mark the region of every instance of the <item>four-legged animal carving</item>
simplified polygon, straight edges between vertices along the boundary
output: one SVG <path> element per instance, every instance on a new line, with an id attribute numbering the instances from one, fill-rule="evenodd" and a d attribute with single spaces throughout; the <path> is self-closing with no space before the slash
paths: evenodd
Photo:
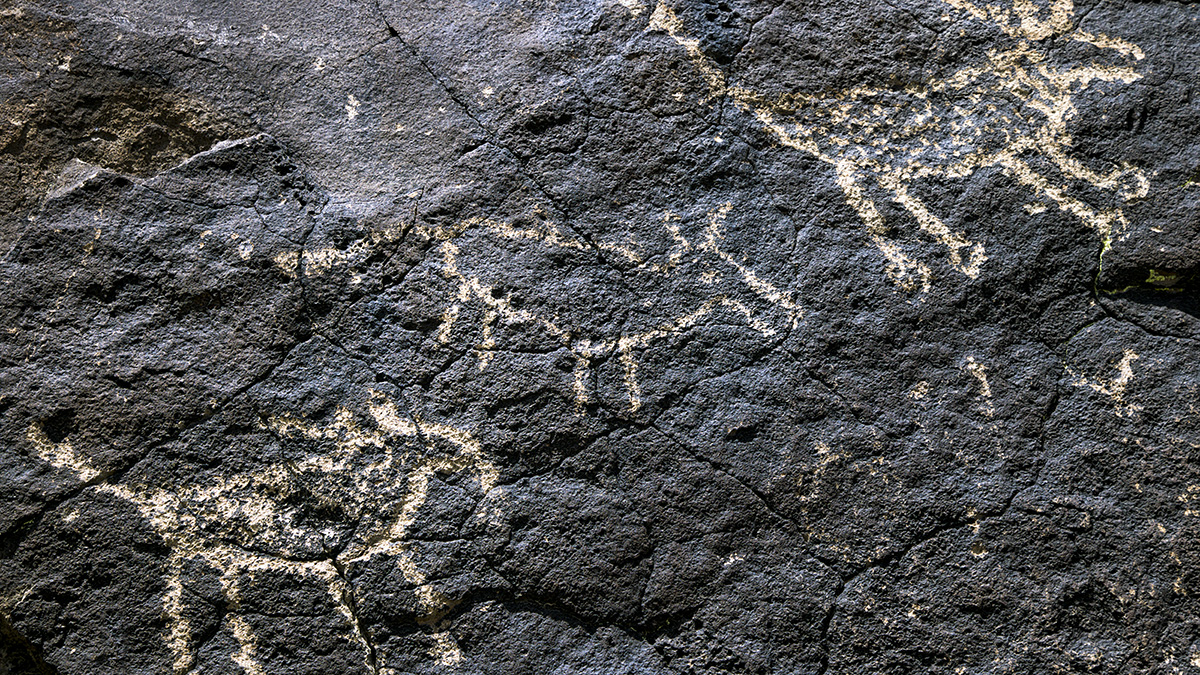
<path id="1" fill-rule="evenodd" d="M 382 674 L 385 656 L 372 649 L 369 636 L 356 617 L 354 590 L 344 573 L 345 566 L 388 555 L 415 588 L 422 616 L 433 617 L 446 605 L 405 549 L 405 536 L 425 502 L 428 482 L 436 474 L 469 473 L 484 496 L 496 487 L 497 472 L 474 439 L 461 429 L 408 416 L 383 395 L 373 391 L 367 405 L 375 429 L 362 428 L 348 409 L 340 409 L 331 423 L 323 427 L 295 417 L 271 417 L 266 424 L 282 438 L 305 438 L 327 447 L 327 451 L 303 456 L 256 471 L 211 478 L 193 485 L 161 487 L 128 482 L 110 482 L 65 440 L 54 444 L 38 423 L 30 427 L 26 436 L 39 456 L 57 468 L 71 471 L 95 490 L 130 502 L 170 548 L 163 608 L 169 624 L 165 638 L 174 655 L 174 672 L 184 673 L 194 669 L 196 655 L 191 626 L 185 614 L 184 564 L 200 560 L 218 571 L 228 611 L 226 625 L 241 649 L 231 657 L 249 674 L 263 672 L 255 655 L 258 641 L 249 623 L 239 613 L 242 585 L 256 573 L 273 572 L 311 577 L 323 583 L 346 624 L 347 635 L 361 646 L 368 669 Z M 344 512 L 360 526 L 334 554 L 331 541 L 337 534 L 298 518 L 298 507 L 286 497 L 300 495 Z M 440 644 L 453 642 L 447 635 L 434 635 Z"/>
<path id="2" fill-rule="evenodd" d="M 722 69 L 700 49 L 700 41 L 687 35 L 682 21 L 666 3 L 660 0 L 647 28 L 665 32 L 686 51 L 707 84 L 706 99 L 726 96 L 753 116 L 781 145 L 803 151 L 831 166 L 847 200 L 867 226 L 868 235 L 889 261 L 889 275 L 904 289 L 929 288 L 932 273 L 927 264 L 912 260 L 886 232 L 884 221 L 868 191 L 870 179 L 912 215 L 920 229 L 946 247 L 950 265 L 969 278 L 976 278 L 987 258 L 984 246 L 951 229 L 913 191 L 918 184 L 965 177 L 987 167 L 996 167 L 1094 229 L 1107 247 L 1128 224 L 1120 208 L 1096 209 L 1071 192 L 1070 181 L 1082 181 L 1099 190 L 1117 191 L 1123 201 L 1147 195 L 1149 181 L 1141 170 L 1128 164 L 1097 172 L 1071 156 L 1072 138 L 1066 126 L 1076 114 L 1073 94 L 1095 82 L 1133 82 L 1142 76 L 1128 66 L 1083 65 L 1065 69 L 1056 66 L 1031 42 L 1057 35 L 1116 54 L 1127 62 L 1144 57 L 1136 45 L 1071 29 L 1072 0 L 1054 0 L 1045 19 L 1030 0 L 1014 0 L 1012 9 L 990 5 L 982 7 L 967 0 L 942 0 L 975 20 L 991 22 L 1017 44 L 988 51 L 986 62 L 960 69 L 948 77 L 897 90 L 861 86 L 831 94 L 770 96 L 728 83 Z M 1041 156 L 1061 174 L 1062 183 L 1045 174 L 1030 158 Z"/>
<path id="3" fill-rule="evenodd" d="M 621 244 L 587 242 L 569 232 L 563 232 L 556 223 L 541 220 L 539 227 L 519 227 L 507 222 L 477 218 L 438 228 L 416 226 L 408 233 L 397 227 L 371 232 L 345 251 L 329 248 L 286 254 L 275 260 L 280 268 L 290 273 L 320 276 L 335 268 L 353 268 L 381 244 L 393 242 L 411 234 L 430 243 L 440 259 L 440 275 L 454 285 L 436 333 L 437 342 L 447 345 L 470 341 L 482 372 L 488 368 L 497 348 L 496 334 L 506 326 L 530 327 L 569 350 L 575 361 L 573 389 L 577 413 L 582 413 L 592 396 L 589 380 L 593 361 L 616 357 L 622 368 L 628 412 L 636 412 L 642 404 L 638 372 L 638 352 L 657 342 L 701 324 L 707 318 L 722 312 L 768 338 L 776 335 L 781 327 L 798 325 L 804 313 L 793 295 L 758 275 L 744 259 L 723 249 L 725 220 L 733 205 L 728 203 L 704 214 L 704 228 L 698 238 L 689 239 L 680 229 L 681 215 L 665 212 L 660 224 L 672 245 L 655 260 L 647 260 L 638 241 Z M 497 292 L 496 285 L 502 281 L 470 270 L 472 250 L 464 249 L 463 235 L 478 234 L 501 241 L 536 242 L 542 254 L 562 250 L 574 252 L 611 252 L 631 262 L 630 275 L 645 275 L 658 281 L 671 276 L 677 268 L 690 264 L 706 269 L 695 281 L 704 288 L 705 299 L 647 327 L 606 335 L 591 335 L 546 311 L 518 307 L 509 294 Z M 740 294 L 711 291 L 705 287 L 725 275 L 735 278 Z M 480 319 L 470 323 L 463 318 L 465 306 L 479 309 Z M 777 320 L 764 319 L 754 305 L 769 307 L 778 313 Z"/>

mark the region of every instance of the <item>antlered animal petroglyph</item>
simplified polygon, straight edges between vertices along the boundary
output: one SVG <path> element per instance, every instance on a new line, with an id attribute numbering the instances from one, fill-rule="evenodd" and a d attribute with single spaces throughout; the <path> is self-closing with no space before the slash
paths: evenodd
<path id="1" fill-rule="evenodd" d="M 440 261 L 439 273 L 454 286 L 435 335 L 441 344 L 470 342 L 482 372 L 488 368 L 497 348 L 496 333 L 508 326 L 531 327 L 569 350 L 575 359 L 573 390 L 577 412 L 581 412 L 591 399 L 590 372 L 593 362 L 614 357 L 621 363 L 628 410 L 633 413 L 643 405 L 638 377 L 638 353 L 650 345 L 699 325 L 705 318 L 723 312 L 767 338 L 778 334 L 781 325 L 796 326 L 804 313 L 792 294 L 761 277 L 743 261 L 723 248 L 724 223 L 733 205 L 728 203 L 705 214 L 705 225 L 699 240 L 690 240 L 680 231 L 678 213 L 663 213 L 661 225 L 673 244 L 657 261 L 644 260 L 637 241 L 621 244 L 598 242 L 594 247 L 620 255 L 635 266 L 629 273 L 664 279 L 685 262 L 702 263 L 714 277 L 722 273 L 737 279 L 745 293 L 738 297 L 726 293 L 704 292 L 705 300 L 674 315 L 658 319 L 652 326 L 611 335 L 592 335 L 544 311 L 517 307 L 510 296 L 495 291 L 500 279 L 490 279 L 469 269 L 473 251 L 460 238 L 467 233 L 482 233 L 497 240 L 536 242 L 546 253 L 558 248 L 576 252 L 589 251 L 592 244 L 561 230 L 556 223 L 544 221 L 536 228 L 518 227 L 510 223 L 481 218 L 469 219 L 448 227 L 415 226 L 411 234 L 431 243 Z M 378 246 L 401 239 L 411 233 L 396 228 L 373 231 L 343 251 L 335 249 L 319 249 L 281 255 L 275 262 L 288 274 L 323 275 L 336 266 L 352 268 Z M 753 305 L 764 304 L 780 313 L 783 322 L 765 320 Z M 468 323 L 463 318 L 465 306 L 477 307 L 482 313 L 480 320 Z M 702 286 L 712 280 L 696 279 Z"/>
<path id="2" fill-rule="evenodd" d="M 865 224 L 870 237 L 889 262 L 889 275 L 904 289 L 929 288 L 932 272 L 927 264 L 910 258 L 888 234 L 877 204 L 868 194 L 872 181 L 912 216 L 921 230 L 947 248 L 950 266 L 970 278 L 977 278 L 987 258 L 983 244 L 951 229 L 914 193 L 916 185 L 969 176 L 983 168 L 996 167 L 1095 230 L 1106 246 L 1123 232 L 1128 222 L 1120 208 L 1094 208 L 1071 190 L 1071 181 L 1081 181 L 1099 190 L 1114 191 L 1125 201 L 1147 195 L 1149 184 L 1143 170 L 1126 164 L 1105 171 L 1092 169 L 1071 155 L 1072 139 L 1067 126 L 1077 114 L 1074 95 L 1098 82 L 1129 84 L 1142 76 L 1130 65 L 1144 56 L 1138 46 L 1102 35 L 1089 34 L 1072 28 L 1073 0 L 1056 0 L 1042 13 L 1030 0 L 1015 0 L 1011 8 L 994 5 L 980 6 L 966 0 L 943 0 L 974 20 L 989 22 L 1017 44 L 989 50 L 983 63 L 960 69 L 948 77 L 897 90 L 861 86 L 830 94 L 786 94 L 773 97 L 731 83 L 667 3 L 660 0 L 650 19 L 648 29 L 665 32 L 685 50 L 707 84 L 706 98 L 727 97 L 754 117 L 781 145 L 805 152 L 830 165 L 847 200 Z M 1123 61 L 1120 65 L 1087 64 L 1064 68 L 1056 66 L 1035 41 L 1055 36 L 1090 45 Z M 1038 157 L 1057 170 L 1057 179 L 1034 165 Z"/>
<path id="3" fill-rule="evenodd" d="M 966 0 L 943 0 L 965 20 L 985 22 L 999 30 L 1000 39 L 980 63 L 961 68 L 949 76 L 898 90 L 861 86 L 830 94 L 769 96 L 731 82 L 664 0 L 649 16 L 647 30 L 664 32 L 684 49 L 706 83 L 705 99 L 726 97 L 751 115 L 783 146 L 805 152 L 830 165 L 846 199 L 867 227 L 868 236 L 888 261 L 888 275 L 904 290 L 928 290 L 934 275 L 930 265 L 907 254 L 901 241 L 889 236 L 874 193 L 881 190 L 910 214 L 920 230 L 946 248 L 948 265 L 970 279 L 978 278 L 988 257 L 983 243 L 949 227 L 918 195 L 922 188 L 994 167 L 1096 231 L 1106 249 L 1129 225 L 1120 206 L 1096 207 L 1072 187 L 1085 184 L 1094 193 L 1109 191 L 1120 201 L 1146 196 L 1150 185 L 1142 169 L 1125 164 L 1098 171 L 1072 156 L 1069 124 L 1077 115 L 1076 94 L 1098 83 L 1128 84 L 1142 77 L 1131 65 L 1144 56 L 1136 45 L 1072 28 L 1072 0 L 1057 0 L 1042 10 L 1027 0 L 1018 0 L 1010 7 L 976 5 Z M 481 371 L 486 370 L 497 349 L 497 332 L 509 326 L 531 327 L 565 346 L 575 358 L 574 393 L 580 412 L 593 398 L 590 372 L 594 363 L 614 356 L 622 366 L 629 412 L 642 406 L 637 354 L 653 343 L 696 326 L 715 313 L 726 312 L 767 337 L 779 328 L 755 311 L 754 303 L 766 303 L 794 326 L 804 314 L 793 296 L 751 269 L 741 257 L 721 247 L 723 222 L 732 204 L 708 213 L 709 225 L 699 241 L 688 241 L 677 225 L 678 217 L 667 212 L 661 222 L 673 246 L 654 263 L 644 261 L 639 242 L 589 242 L 545 219 L 533 229 L 486 218 L 469 219 L 449 227 L 414 226 L 410 232 L 429 241 L 441 263 L 441 275 L 456 285 L 440 319 L 437 338 L 443 345 L 470 340 Z M 470 271 L 473 252 L 461 237 L 475 231 L 501 240 L 538 242 L 547 249 L 607 252 L 634 264 L 634 273 L 669 276 L 686 256 L 742 280 L 747 297 L 713 292 L 698 304 L 659 319 L 657 325 L 630 328 L 613 335 L 591 335 L 546 308 L 518 307 L 496 287 L 501 281 Z M 346 249 L 321 249 L 285 254 L 276 261 L 287 273 L 322 274 L 335 267 L 352 267 L 377 247 L 410 234 L 398 227 L 373 232 Z M 1039 42 L 1054 37 L 1091 46 L 1101 55 L 1115 56 L 1119 64 L 1056 65 Z M 480 310 L 482 319 L 467 321 L 463 310 L 468 304 Z"/>

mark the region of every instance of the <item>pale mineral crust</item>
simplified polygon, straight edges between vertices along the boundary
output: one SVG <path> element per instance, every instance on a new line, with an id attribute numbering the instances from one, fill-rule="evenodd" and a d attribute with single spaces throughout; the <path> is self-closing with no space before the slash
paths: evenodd
<path id="1" fill-rule="evenodd" d="M 882 674 L 1200 673 L 1200 5 L 1116 0 L 299 0 L 5 0 L 0 18 L 0 675 L 693 673 Z"/>

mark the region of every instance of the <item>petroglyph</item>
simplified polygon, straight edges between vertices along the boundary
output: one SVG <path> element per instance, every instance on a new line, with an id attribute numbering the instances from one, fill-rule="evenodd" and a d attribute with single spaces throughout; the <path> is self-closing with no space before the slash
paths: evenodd
<path id="1" fill-rule="evenodd" d="M 364 236 L 343 249 L 328 247 L 299 251 L 286 251 L 275 256 L 274 261 L 277 268 L 291 279 L 299 275 L 308 276 L 321 276 L 334 267 L 356 264 L 360 263 L 384 245 L 397 242 L 405 233 L 402 227 L 395 226 L 371 230 Z"/>
<path id="2" fill-rule="evenodd" d="M 444 631 L 433 634 L 436 641 L 432 653 L 436 658 L 437 663 L 444 667 L 453 667 L 459 665 L 463 659 L 463 655 L 457 643 L 453 637 L 449 632 Z"/>
<path id="3" fill-rule="evenodd" d="M 1200 485 L 1189 485 L 1186 490 L 1176 498 L 1181 503 L 1184 508 L 1184 515 L 1191 517 L 1195 517 L 1200 516 L 1200 510 L 1196 507 L 1200 507 Z"/>
<path id="4" fill-rule="evenodd" d="M 435 475 L 464 474 L 475 480 L 481 503 L 496 490 L 497 471 L 474 438 L 463 430 L 403 413 L 386 395 L 371 391 L 366 406 L 374 428 L 361 427 L 350 410 L 341 407 L 327 425 L 289 416 L 268 418 L 265 425 L 282 439 L 305 439 L 323 448 L 256 471 L 207 478 L 196 484 L 165 488 L 131 482 L 109 483 L 66 439 L 55 444 L 38 423 L 28 429 L 27 438 L 41 459 L 92 484 L 89 489 L 127 501 L 139 511 L 170 549 L 162 605 L 169 624 L 164 638 L 174 656 L 174 673 L 187 673 L 198 667 L 192 627 L 186 616 L 183 569 L 187 561 L 200 560 L 217 570 L 228 611 L 225 626 L 239 647 L 230 657 L 247 673 L 263 673 L 257 654 L 262 646 L 249 621 L 240 613 L 243 584 L 253 583 L 254 574 L 275 573 L 315 579 L 323 584 L 343 620 L 346 639 L 360 647 L 369 672 L 390 673 L 355 615 L 355 591 L 341 570 L 380 556 L 389 557 L 414 589 L 420 620 L 434 617 L 448 605 L 427 579 L 406 548 L 407 533 L 425 502 L 430 479 Z M 335 523 L 315 523 L 301 514 L 295 502 L 301 497 L 342 513 L 358 525 L 347 543 L 337 546 Z M 448 660 L 458 650 L 449 634 L 437 633 L 432 649 L 436 658 Z"/>
<path id="5" fill-rule="evenodd" d="M 11 39 L 0 174 L 27 188 L 0 230 L 4 294 L 0 410 L 0 670 L 87 675 L 138 673 L 681 673 L 1065 672 L 1179 665 L 1200 653 L 1193 631 L 1200 522 L 1200 361 L 1195 354 L 1200 130 L 1193 77 L 1200 69 L 1200 12 L 1189 2 L 1069 3 L 1062 0 L 763 1 L 625 0 L 573 3 L 201 3 L 181 22 L 171 2 L 123 3 L 116 19 L 23 0 L 24 20 L 0 19 Z"/>
<path id="6" fill-rule="evenodd" d="M 700 47 L 671 8 L 662 0 L 651 15 L 647 30 L 664 32 L 683 48 L 707 85 L 703 100 L 727 97 L 754 117 L 779 144 L 809 154 L 832 167 L 839 186 L 889 264 L 888 274 L 902 288 L 928 290 L 933 273 L 929 265 L 911 258 L 888 233 L 877 203 L 869 194 L 872 182 L 910 215 L 920 230 L 946 248 L 950 266 L 972 280 L 978 277 L 987 258 L 984 245 L 947 226 L 915 193 L 920 185 L 967 177 L 982 169 L 994 166 L 1095 230 L 1107 249 L 1128 225 L 1121 207 L 1097 208 L 1084 201 L 1070 186 L 1076 180 L 1102 191 L 1114 192 L 1123 201 L 1146 196 L 1150 185 L 1142 169 L 1125 164 L 1102 171 L 1092 169 L 1070 155 L 1073 142 L 1067 126 L 1077 115 L 1074 96 L 1094 83 L 1130 83 L 1142 77 L 1130 65 L 1144 55 L 1137 46 L 1118 39 L 1072 30 L 1073 0 L 1054 0 L 1044 19 L 1031 1 L 1017 0 L 1008 8 L 995 5 L 980 6 L 966 0 L 943 0 L 973 20 L 989 22 L 1018 43 L 1013 47 L 989 50 L 985 62 L 958 70 L 948 77 L 896 90 L 860 86 L 830 94 L 786 94 L 773 97 L 728 82 L 724 72 Z M 1056 67 L 1035 41 L 1054 36 L 1116 54 L 1125 63 L 1118 65 L 1087 64 L 1066 68 Z M 1039 158 L 1057 170 L 1058 180 L 1038 168 Z"/>
<path id="7" fill-rule="evenodd" d="M 615 353 L 623 368 L 629 411 L 636 412 L 642 406 L 641 389 L 637 376 L 637 352 L 656 342 L 694 327 L 707 317 L 721 310 L 725 310 L 765 337 L 775 336 L 777 329 L 762 319 L 744 301 L 715 293 L 693 310 L 666 319 L 653 328 L 614 336 L 584 337 L 576 330 L 528 310 L 513 308 L 510 296 L 498 297 L 493 288 L 477 276 L 462 272 L 459 265 L 460 248 L 446 237 L 476 225 L 484 225 L 502 237 L 538 239 L 548 246 L 582 250 L 583 242 L 564 238 L 556 228 L 540 234 L 489 221 L 467 222 L 453 231 L 429 231 L 427 236 L 443 239 L 440 249 L 444 258 L 442 274 L 458 283 L 456 302 L 447 309 L 438 333 L 441 340 L 448 340 L 460 311 L 460 303 L 475 302 L 484 306 L 484 317 L 474 329 L 479 337 L 475 344 L 481 372 L 487 368 L 495 347 L 493 332 L 498 324 L 532 324 L 567 347 L 575 357 L 574 386 L 577 411 L 581 411 L 591 398 L 586 384 L 592 359 L 609 357 Z M 743 265 L 718 245 L 723 236 L 721 226 L 732 207 L 726 204 L 708 214 L 704 242 L 694 245 L 681 235 L 674 221 L 679 217 L 669 213 L 664 215 L 663 222 L 675 243 L 668 255 L 666 264 L 642 262 L 636 271 L 657 275 L 669 275 L 688 252 L 694 252 L 693 261 L 707 254 L 731 267 L 751 292 L 765 302 L 782 311 L 793 327 L 800 319 L 803 313 L 793 298 Z M 623 254 L 633 262 L 643 260 L 634 248 L 622 248 Z"/>
<path id="8" fill-rule="evenodd" d="M 1133 350 L 1128 348 L 1123 351 L 1122 358 L 1114 367 L 1118 372 L 1117 376 L 1108 380 L 1096 377 L 1090 379 L 1068 367 L 1067 371 L 1072 377 L 1076 386 L 1089 388 L 1112 399 L 1116 404 L 1116 415 L 1123 417 L 1127 416 L 1142 409 L 1140 405 L 1125 403 L 1124 396 L 1126 387 L 1134 378 L 1132 362 L 1140 357 Z"/>
<path id="9" fill-rule="evenodd" d="M 644 4 L 639 0 L 618 0 L 618 2 L 628 10 L 629 10 L 632 15 L 636 17 L 643 13 L 645 9 Z"/>
<path id="10" fill-rule="evenodd" d="M 53 443 L 45 432 L 41 422 L 35 422 L 27 432 L 26 437 L 33 447 L 38 456 L 44 461 L 56 467 L 69 470 L 74 473 L 84 482 L 89 482 L 101 475 L 99 471 L 95 469 L 77 455 L 69 440 L 65 439 L 59 443 Z"/>
<path id="11" fill-rule="evenodd" d="M 964 367 L 972 377 L 976 379 L 979 390 L 979 396 L 983 399 L 982 403 L 985 411 L 990 418 L 994 413 L 994 406 L 992 400 L 992 392 L 987 373 L 987 368 L 984 364 L 980 363 L 973 357 L 967 357 L 966 363 Z"/>
<path id="12" fill-rule="evenodd" d="M 324 248 L 282 254 L 275 259 L 277 267 L 289 275 L 322 276 L 335 267 L 353 268 L 382 246 L 411 234 L 435 245 L 441 275 L 456 285 L 443 312 L 435 335 L 438 344 L 449 345 L 469 341 L 481 372 L 486 371 L 497 351 L 496 332 L 510 326 L 531 327 L 567 348 L 575 359 L 572 388 L 577 412 L 581 414 L 594 396 L 589 385 L 592 362 L 616 356 L 622 367 L 629 411 L 634 412 L 642 406 L 637 357 L 638 352 L 659 341 L 699 325 L 708 317 L 722 311 L 765 337 L 777 336 L 780 327 L 758 315 L 748 300 L 714 292 L 694 307 L 658 321 L 651 327 L 615 335 L 589 335 L 557 317 L 515 306 L 511 294 L 498 293 L 496 284 L 465 268 L 472 252 L 462 240 L 468 233 L 479 232 L 503 240 L 539 243 L 547 250 L 560 249 L 576 252 L 614 253 L 635 266 L 629 273 L 666 279 L 687 262 L 708 264 L 708 268 L 697 280 L 708 286 L 718 278 L 717 267 L 729 271 L 752 296 L 780 313 L 780 317 L 794 329 L 804 315 L 795 297 L 764 278 L 720 245 L 725 237 L 723 225 L 733 206 L 730 202 L 706 213 L 702 238 L 694 243 L 681 233 L 679 214 L 665 212 L 660 223 L 673 244 L 660 261 L 650 261 L 638 242 L 587 242 L 568 232 L 536 211 L 533 215 L 538 227 L 518 227 L 511 223 L 485 218 L 467 219 L 451 226 L 433 227 L 417 225 L 407 231 L 398 225 L 373 231 L 344 249 Z M 482 310 L 480 320 L 465 326 L 463 307 L 470 305 Z"/>

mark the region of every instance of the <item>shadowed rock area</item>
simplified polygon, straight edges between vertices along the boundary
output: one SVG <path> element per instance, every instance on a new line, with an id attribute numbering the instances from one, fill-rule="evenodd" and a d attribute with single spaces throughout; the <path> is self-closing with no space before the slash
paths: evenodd
<path id="1" fill-rule="evenodd" d="M 666 674 L 1200 673 L 1200 94 L 1200 7 L 1193 3 L 1073 0 L 423 0 L 311 3 L 38 0 L 0 5 L 0 626 L 0 675 L 576 673 Z"/>

